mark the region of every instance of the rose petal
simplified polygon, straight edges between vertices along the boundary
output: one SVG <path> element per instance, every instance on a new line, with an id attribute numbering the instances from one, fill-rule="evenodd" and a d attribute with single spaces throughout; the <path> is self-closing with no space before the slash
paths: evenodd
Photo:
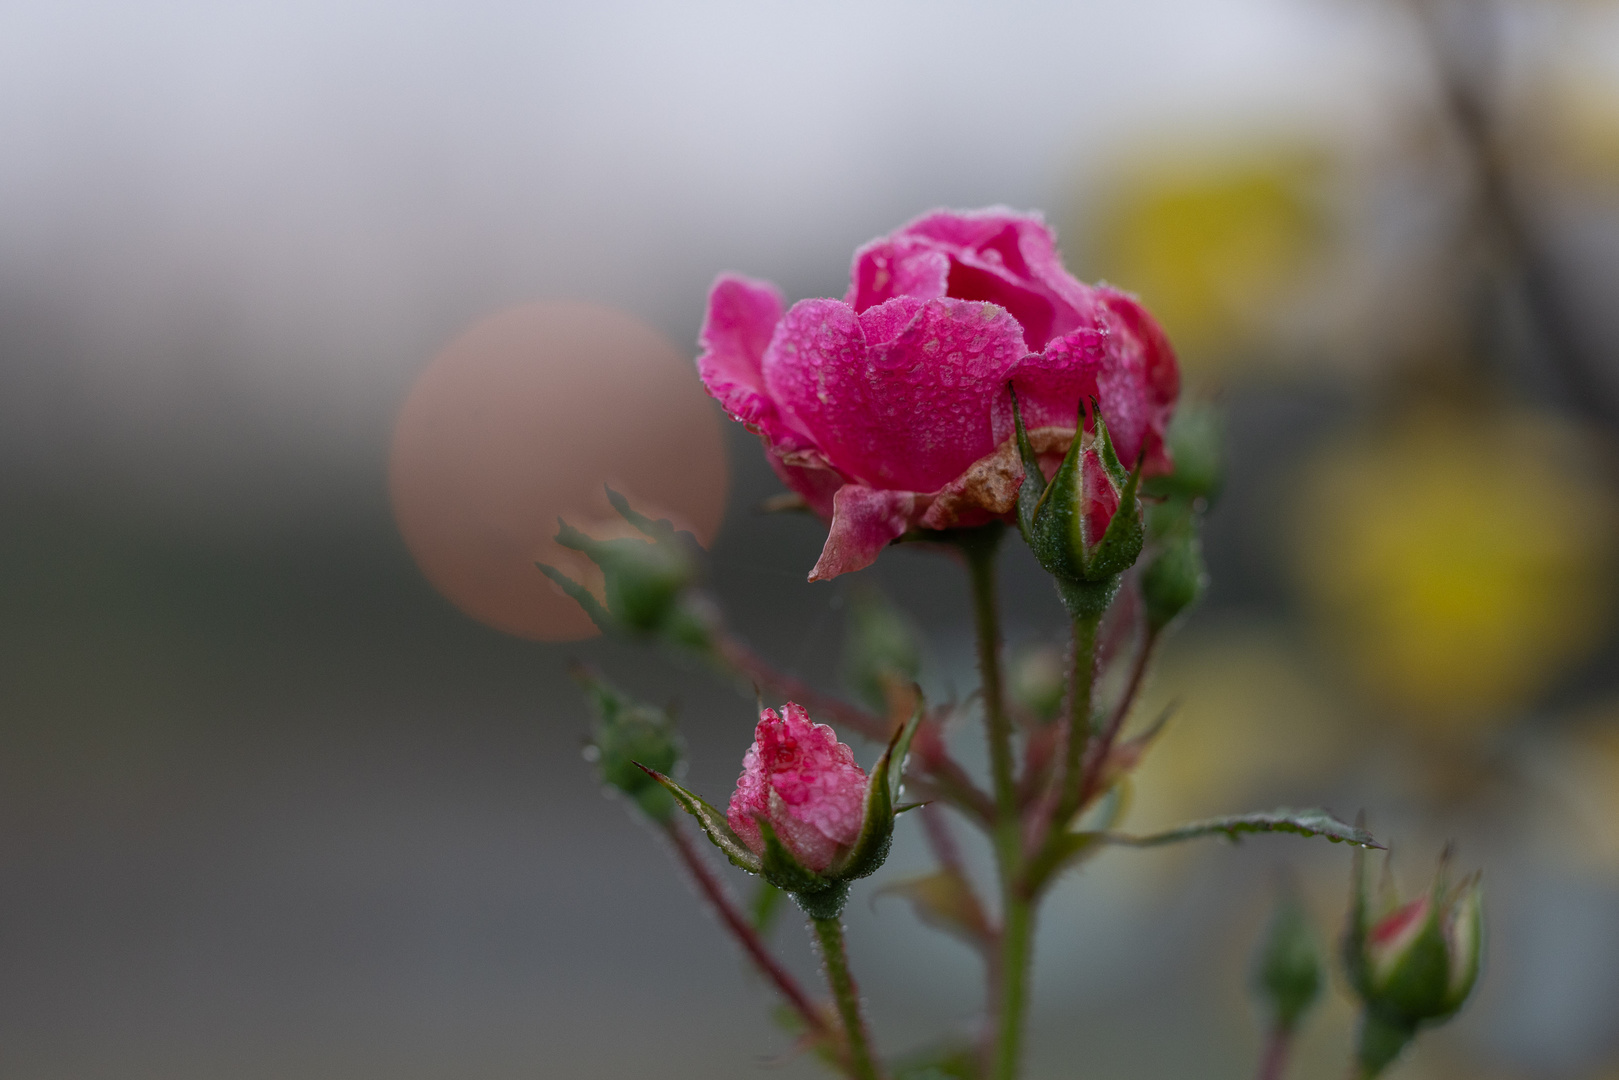
<path id="1" fill-rule="evenodd" d="M 905 532 L 920 514 L 924 498 L 911 491 L 876 490 L 857 484 L 847 484 L 836 492 L 828 537 L 820 557 L 809 575 L 808 581 L 828 580 L 841 574 L 862 569 L 872 564 L 885 546 Z"/>
<path id="2" fill-rule="evenodd" d="M 809 441 L 784 418 L 766 390 L 761 369 L 762 358 L 783 312 L 782 294 L 770 283 L 727 273 L 717 278 L 710 292 L 708 309 L 699 337 L 702 351 L 697 360 L 698 373 L 710 395 L 734 418 L 765 435 L 768 445 L 798 448 L 807 446 Z"/>
<path id="3" fill-rule="evenodd" d="M 1021 329 L 1005 311 L 990 305 L 947 299 L 897 298 L 857 315 L 849 305 L 836 300 L 810 300 L 794 305 L 781 322 L 763 361 L 766 388 L 785 414 L 801 427 L 839 471 L 872 487 L 926 492 L 943 486 L 996 446 L 993 418 L 1007 377 L 1023 353 Z"/>

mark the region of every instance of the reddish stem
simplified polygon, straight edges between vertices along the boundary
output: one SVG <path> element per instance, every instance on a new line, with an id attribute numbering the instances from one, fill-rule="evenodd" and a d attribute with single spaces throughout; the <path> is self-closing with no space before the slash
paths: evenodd
<path id="1" fill-rule="evenodd" d="M 702 892 L 760 971 L 773 983 L 778 991 L 802 1018 L 809 1030 L 819 1037 L 826 1038 L 831 1034 L 825 1019 L 789 973 L 785 971 L 770 953 L 752 926 L 736 907 L 720 883 L 692 845 L 689 838 L 677 824 L 670 822 L 664 827 L 677 853 Z"/>
<path id="2" fill-rule="evenodd" d="M 1291 1034 L 1278 1025 L 1269 1034 L 1257 1074 L 1255 1080 L 1283 1080 L 1285 1073 L 1291 1046 Z"/>
<path id="3" fill-rule="evenodd" d="M 821 692 L 800 680 L 778 670 L 730 634 L 723 634 L 717 637 L 716 648 L 721 658 L 759 686 L 796 702 L 811 712 L 831 717 L 840 725 L 853 729 L 869 739 L 880 742 L 887 740 L 890 730 L 886 720 L 863 709 Z"/>

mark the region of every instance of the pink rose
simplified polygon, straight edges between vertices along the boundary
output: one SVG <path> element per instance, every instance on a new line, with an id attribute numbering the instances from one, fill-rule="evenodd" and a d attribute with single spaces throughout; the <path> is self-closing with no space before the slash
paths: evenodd
<path id="1" fill-rule="evenodd" d="M 723 274 L 711 290 L 697 367 L 707 389 L 732 416 L 760 434 L 777 474 L 830 524 L 829 539 L 809 579 L 820 580 L 871 565 L 882 547 L 911 528 L 946 529 L 1010 518 L 1023 475 L 1014 443 L 1008 382 L 1014 384 L 1032 440 L 1043 455 L 1060 455 L 1072 440 L 1081 400 L 1096 397 L 1120 456 L 1130 466 L 1140 459 L 1148 475 L 1169 471 L 1163 435 L 1179 392 L 1179 373 L 1173 352 L 1157 323 L 1131 296 L 1106 286 L 1086 286 L 1062 268 L 1052 233 L 1038 217 L 995 208 L 974 212 L 934 211 L 857 251 L 846 298 L 802 300 L 784 313 L 782 296 L 771 284 Z"/>
<path id="2" fill-rule="evenodd" d="M 767 820 L 781 843 L 808 869 L 821 873 L 860 837 L 869 776 L 855 763 L 851 747 L 838 741 L 832 728 L 811 721 L 804 707 L 788 702 L 780 716 L 772 708 L 762 711 L 754 742 L 745 755 L 742 773 L 728 807 L 727 820 L 732 830 L 755 854 L 764 852 L 759 819 Z"/>

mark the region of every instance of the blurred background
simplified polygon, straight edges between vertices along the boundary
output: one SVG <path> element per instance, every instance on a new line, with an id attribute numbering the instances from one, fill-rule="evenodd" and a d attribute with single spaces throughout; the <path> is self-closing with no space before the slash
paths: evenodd
<path id="1" fill-rule="evenodd" d="M 580 657 L 639 695 L 679 701 L 697 790 L 728 793 L 752 727 L 751 704 L 696 672 L 581 633 L 555 592 L 499 573 L 541 552 L 557 509 L 595 522 L 593 462 L 710 542 L 709 578 L 738 629 L 791 673 L 835 685 L 849 583 L 804 584 L 825 533 L 813 520 L 756 513 L 778 486 L 749 435 L 720 418 L 686 373 L 711 278 L 726 268 L 777 281 L 790 298 L 842 294 L 853 248 L 932 206 L 1043 208 L 1075 273 L 1139 291 L 1180 346 L 1189 392 L 1225 413 L 1227 485 L 1207 520 L 1212 592 L 1166 651 L 1149 696 L 1183 707 L 1139 782 L 1132 827 L 1288 803 L 1367 811 L 1409 889 L 1421 886 L 1447 838 L 1489 883 L 1489 969 L 1470 1009 L 1398 1069 L 1403 1078 L 1619 1077 L 1619 485 L 1619 4 L 1586 0 L 1158 0 L 1000 4 L 157 3 L 11 3 L 0 9 L 0 1075 L 45 1078 L 812 1077 L 658 839 L 599 791 L 580 749 L 589 714 L 564 667 Z M 1338 935 L 1349 879 L 1344 849 L 1289 837 L 1105 855 L 1060 887 L 1041 929 L 1031 1077 L 1251 1076 L 1260 1041 L 1247 961 L 1284 869 L 1298 874 L 1324 939 Z M 890 900 L 850 907 L 853 959 L 887 1050 L 966 1030 L 979 1006 L 976 959 Z M 932 633 L 923 682 L 940 696 L 973 688 L 964 582 L 937 554 L 896 549 L 866 574 Z M 1033 562 L 1012 544 L 1006 561 L 1009 637 L 1025 653 L 1062 641 L 1062 610 Z M 1339 987 L 1307 1031 L 1296 1076 L 1341 1074 L 1352 1013 Z M 469 561 L 425 526 L 456 509 L 488 518 L 507 546 Z M 519 461 L 467 492 L 432 467 Z M 807 976 L 815 966 L 793 926 L 779 927 L 780 947 Z M 891 874 L 926 860 L 903 826 Z"/>

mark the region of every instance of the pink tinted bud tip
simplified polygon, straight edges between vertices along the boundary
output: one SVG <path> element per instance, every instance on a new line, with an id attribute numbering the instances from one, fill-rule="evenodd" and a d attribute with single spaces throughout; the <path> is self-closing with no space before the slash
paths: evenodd
<path id="1" fill-rule="evenodd" d="M 745 755 L 742 773 L 728 807 L 728 823 L 750 849 L 761 853 L 764 846 L 758 819 L 767 820 L 780 841 L 806 868 L 820 873 L 830 866 L 841 851 L 853 845 L 861 830 L 868 775 L 855 763 L 851 747 L 838 741 L 832 727 L 812 722 L 804 708 L 789 701 L 779 715 L 773 708 L 762 711 L 753 743 Z"/>

